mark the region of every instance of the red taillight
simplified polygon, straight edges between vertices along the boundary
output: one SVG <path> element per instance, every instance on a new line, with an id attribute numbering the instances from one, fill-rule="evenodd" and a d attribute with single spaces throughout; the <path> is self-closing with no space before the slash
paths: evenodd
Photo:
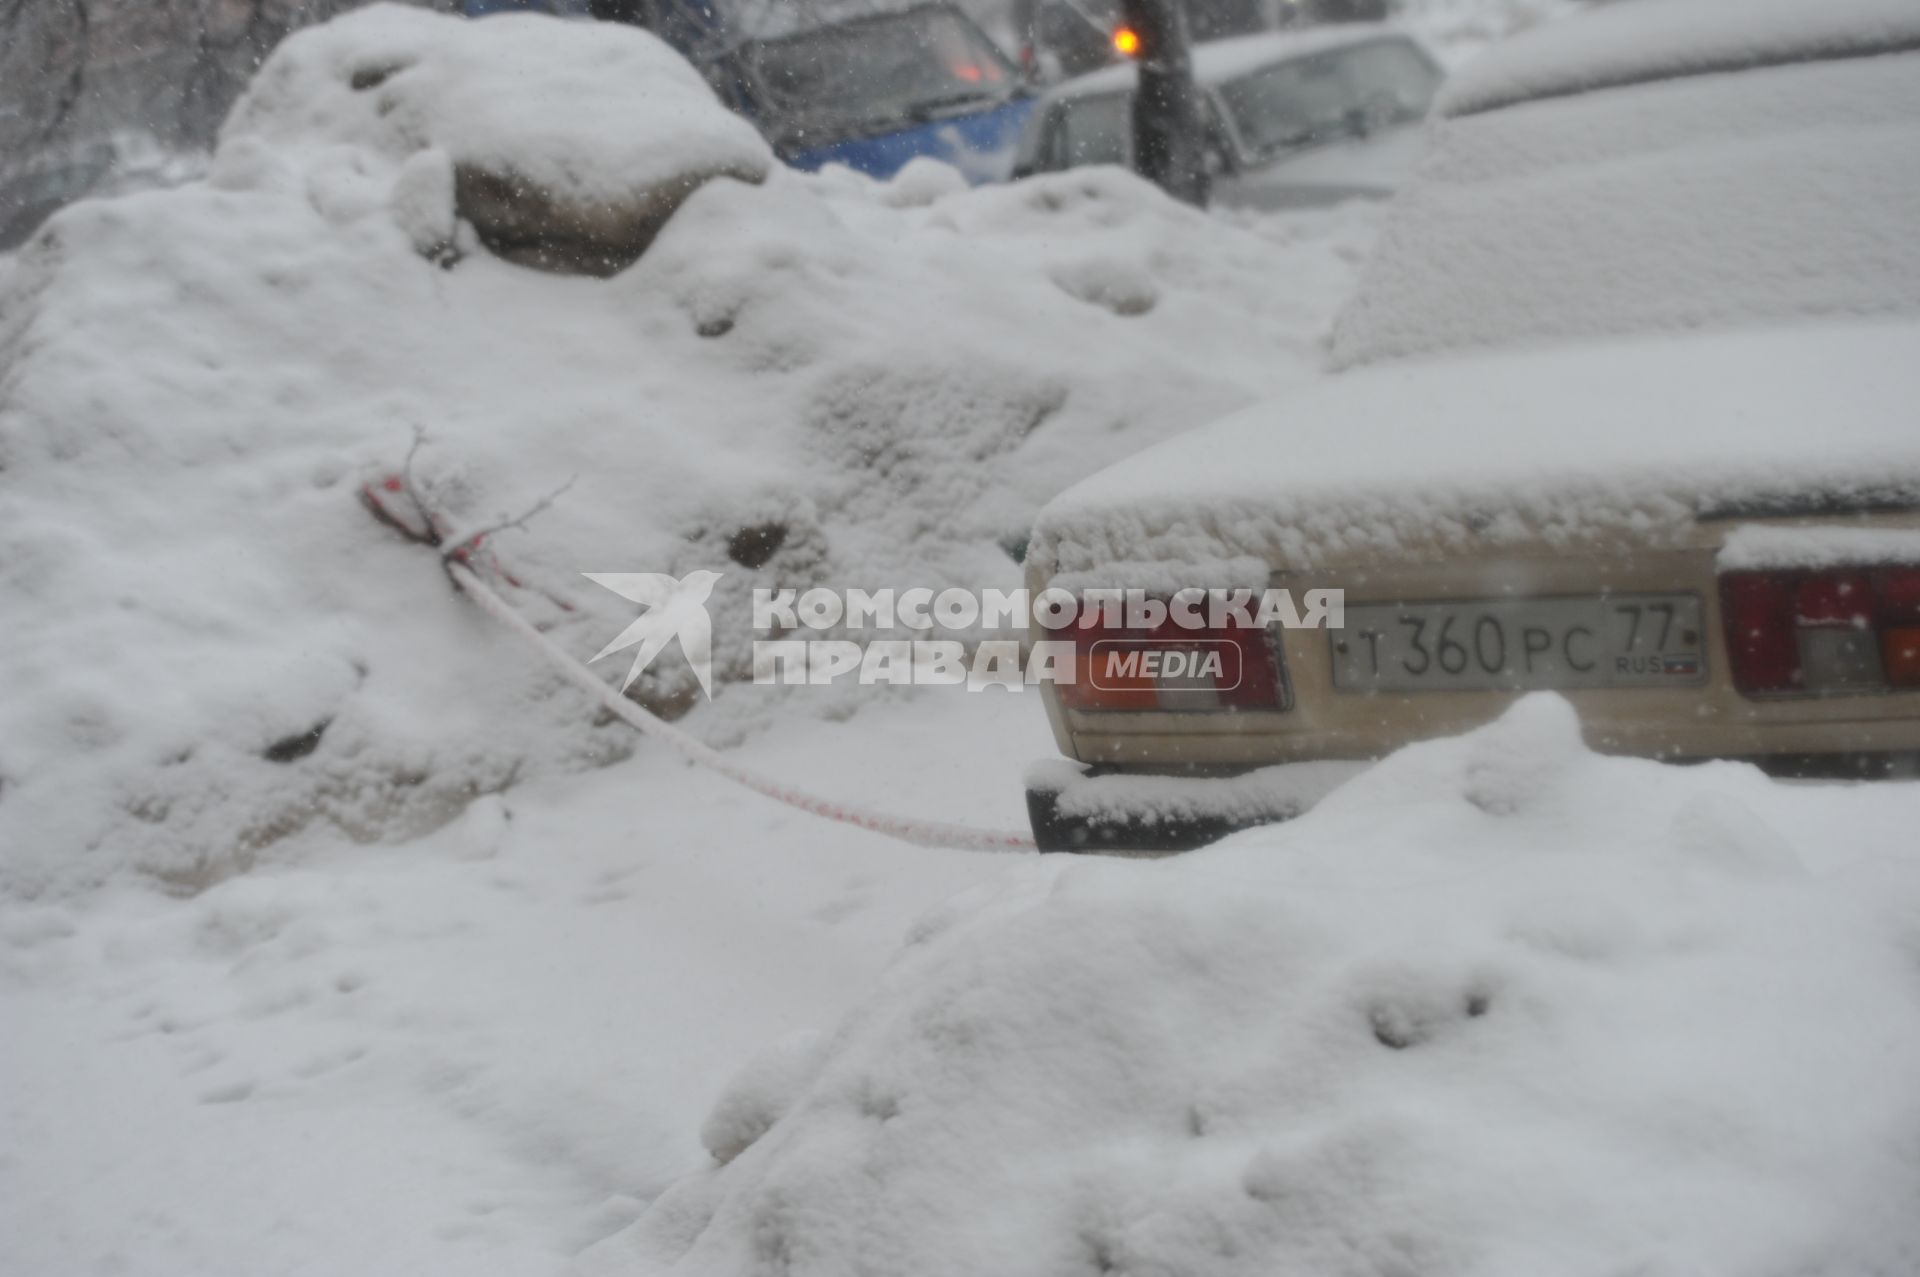
<path id="1" fill-rule="evenodd" d="M 1723 574 L 1720 581 L 1724 625 L 1732 677 L 1737 689 L 1744 694 L 1773 693 L 1797 690 L 1801 676 L 1797 646 L 1792 621 L 1794 590 L 1786 574 L 1749 572 Z"/>
<path id="2" fill-rule="evenodd" d="M 1808 571 L 1744 571 L 1725 573 L 1720 578 L 1721 604 L 1732 679 L 1737 690 L 1746 695 L 1830 694 L 1920 687 L 1920 567 L 1897 566 L 1874 569 L 1848 568 Z"/>
<path id="3" fill-rule="evenodd" d="M 1806 574 L 1798 579 L 1796 593 L 1796 623 L 1802 627 L 1865 627 L 1871 625 L 1873 617 L 1873 597 L 1866 573 L 1861 571 L 1832 571 Z"/>
<path id="4" fill-rule="evenodd" d="M 1920 567 L 1894 567 L 1879 569 L 1871 574 L 1872 585 L 1878 604 L 1880 623 L 1887 625 L 1920 625 Z"/>
<path id="5" fill-rule="evenodd" d="M 1106 614 L 1096 611 L 1084 617 L 1071 633 L 1076 653 L 1074 680 L 1057 685 L 1063 705 L 1077 710 L 1191 712 L 1288 708 L 1286 690 L 1280 672 L 1274 635 L 1267 630 L 1230 623 L 1218 627 L 1187 628 L 1170 619 L 1149 630 L 1107 624 Z"/>

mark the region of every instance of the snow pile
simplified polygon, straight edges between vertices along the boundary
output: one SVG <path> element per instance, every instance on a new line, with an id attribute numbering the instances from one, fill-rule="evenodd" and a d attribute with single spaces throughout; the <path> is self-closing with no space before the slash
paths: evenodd
<path id="1" fill-rule="evenodd" d="M 357 504 L 359 483 L 397 467 L 422 428 L 417 477 L 450 520 L 480 528 L 578 477 L 551 510 L 493 543 L 527 588 L 514 600 L 585 659 L 634 619 L 633 607 L 580 572 L 724 570 L 715 594 L 716 674 L 724 684 L 748 675 L 752 587 L 1017 586 L 1011 555 L 1046 497 L 1111 460 L 1305 378 L 1352 272 L 1353 236 L 1257 236 L 1210 220 L 1111 170 L 969 192 L 924 165 L 883 186 L 848 174 L 705 183 L 676 213 L 637 264 L 606 280 L 527 271 L 475 246 L 430 262 L 391 210 L 443 182 L 388 134 L 373 104 L 390 91 L 411 120 L 409 77 L 448 77 L 432 100 L 456 101 L 461 82 L 437 41 L 462 25 L 375 11 L 299 37 L 229 130 L 208 183 L 73 206 L 0 272 L 0 608 L 9 624 L 0 682 L 0 889 L 29 894 L 63 890 L 135 866 L 189 890 L 244 867 L 309 822 L 332 823 L 358 839 L 402 838 L 450 818 L 479 792 L 616 758 L 632 747 L 627 728 L 603 723 L 454 594 L 430 554 L 375 524 Z M 613 52 L 580 61 L 628 87 L 630 32 L 491 18 L 488 84 L 547 75 L 556 41 L 612 39 Z M 697 718 L 705 732 L 734 735 L 765 720 L 771 693 L 733 686 Z M 411 48 L 420 60 L 355 98 L 342 28 L 383 58 Z M 585 191 L 614 189 L 631 154 L 557 145 Z M 684 709 L 699 693 L 676 660 L 639 685 L 649 704 Z M 460 130 L 434 116 L 434 148 L 459 147 Z"/>
<path id="2" fill-rule="evenodd" d="M 633 261 L 689 192 L 715 175 L 759 182 L 774 163 L 767 144 L 747 121 L 723 107 L 694 68 L 660 40 L 632 26 L 559 21 L 535 15 L 505 15 L 483 24 L 395 5 L 376 5 L 293 35 L 274 51 L 222 130 L 216 184 L 254 188 L 289 161 L 305 167 L 310 196 L 323 213 L 351 219 L 391 183 L 393 213 L 425 252 L 451 248 L 456 208 L 490 247 L 532 261 L 606 274 Z"/>
<path id="3" fill-rule="evenodd" d="M 922 922 L 875 993 L 824 1039 L 790 1038 L 740 1076 L 705 1127 L 720 1166 L 682 1181 L 632 1232 L 589 1253 L 591 1273 L 1024 1274 L 1177 1272 L 1186 1274 L 1901 1273 L 1920 1263 L 1920 1088 L 1920 863 L 1847 864 L 1829 836 L 1790 837 L 1757 814 L 1768 784 L 1744 766 L 1681 769 L 1588 754 L 1565 702 L 1537 696 L 1481 732 L 1397 754 L 1295 822 L 1171 862 L 1045 863 Z"/>

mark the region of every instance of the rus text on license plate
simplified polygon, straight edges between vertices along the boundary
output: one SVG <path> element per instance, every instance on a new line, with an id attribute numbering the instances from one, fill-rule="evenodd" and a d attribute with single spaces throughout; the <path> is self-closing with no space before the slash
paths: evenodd
<path id="1" fill-rule="evenodd" d="M 1670 687 L 1696 685 L 1705 681 L 1704 638 L 1700 597 L 1690 594 L 1624 595 L 1403 603 L 1347 603 L 1344 628 L 1331 631 L 1334 688 L 1342 692 Z"/>

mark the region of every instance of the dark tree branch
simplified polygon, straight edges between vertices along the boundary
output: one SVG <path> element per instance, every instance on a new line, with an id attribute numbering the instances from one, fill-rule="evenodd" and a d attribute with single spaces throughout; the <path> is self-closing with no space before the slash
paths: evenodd
<path id="1" fill-rule="evenodd" d="M 72 114 L 84 93 L 90 52 L 91 21 L 89 0 L 65 0 L 64 6 L 73 16 L 75 31 L 73 39 L 74 49 L 68 74 L 58 93 L 52 115 L 42 129 L 39 141 L 42 145 L 60 131 Z"/>
<path id="2" fill-rule="evenodd" d="M 577 474 L 540 498 L 518 516 L 508 517 L 503 513 L 496 522 L 471 533 L 462 532 L 457 538 L 449 537 L 442 558 L 456 557 L 469 551 L 485 538 L 509 529 L 523 529 L 529 521 L 549 508 L 577 482 Z"/>

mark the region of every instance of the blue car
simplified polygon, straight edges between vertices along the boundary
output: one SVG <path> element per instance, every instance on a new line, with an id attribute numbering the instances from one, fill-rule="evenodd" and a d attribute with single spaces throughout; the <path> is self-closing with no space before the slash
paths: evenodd
<path id="1" fill-rule="evenodd" d="M 1035 102 L 1016 65 L 963 13 L 949 3 L 929 3 L 746 42 L 709 72 L 734 107 L 755 120 L 788 165 L 810 171 L 836 162 L 877 178 L 889 178 L 914 157 L 925 156 L 951 163 L 975 184 L 1006 179 L 1015 149 Z"/>

